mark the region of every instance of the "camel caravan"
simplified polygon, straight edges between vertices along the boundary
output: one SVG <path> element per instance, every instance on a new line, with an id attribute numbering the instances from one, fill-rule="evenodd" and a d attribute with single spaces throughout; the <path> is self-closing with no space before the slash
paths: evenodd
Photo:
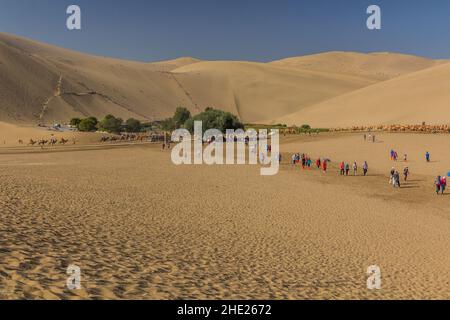
<path id="1" fill-rule="evenodd" d="M 119 135 L 105 135 L 101 137 L 98 141 L 103 144 L 103 143 L 138 142 L 159 142 L 167 140 L 170 136 L 162 134 L 121 134 Z M 20 138 L 17 143 L 24 146 L 33 147 L 38 146 L 42 148 L 47 147 L 53 147 L 58 145 L 63 146 L 67 145 L 69 143 L 69 139 L 52 137 L 47 139 L 29 139 L 28 143 Z M 74 138 L 72 144 L 75 145 L 76 141 Z"/>
<path id="2" fill-rule="evenodd" d="M 37 140 L 30 139 L 27 145 L 29 146 L 33 146 L 37 145 L 43 147 L 47 145 L 48 146 L 54 146 L 58 144 L 62 145 L 66 145 L 69 141 L 68 139 L 64 139 L 63 137 L 59 140 L 56 138 L 52 138 L 47 140 L 43 139 Z M 19 144 L 22 145 L 24 144 L 23 140 L 18 140 Z"/>
<path id="3" fill-rule="evenodd" d="M 389 125 L 365 126 L 355 126 L 343 128 L 336 128 L 330 129 L 330 131 L 337 132 L 360 131 L 372 131 L 395 132 L 408 132 L 431 133 L 450 133 L 450 125 L 428 125 L 424 123 L 418 125 L 401 125 L 397 124 Z"/>
<path id="4" fill-rule="evenodd" d="M 119 136 L 102 136 L 100 140 L 101 143 L 112 142 L 160 142 L 165 140 L 170 135 L 158 134 L 150 134 L 152 135 L 144 134 L 122 134 Z"/>
<path id="5" fill-rule="evenodd" d="M 122 134 L 119 136 L 102 136 L 100 140 L 101 143 L 110 142 L 118 142 L 131 141 L 142 142 L 148 139 L 148 136 L 144 135 L 130 134 Z"/>

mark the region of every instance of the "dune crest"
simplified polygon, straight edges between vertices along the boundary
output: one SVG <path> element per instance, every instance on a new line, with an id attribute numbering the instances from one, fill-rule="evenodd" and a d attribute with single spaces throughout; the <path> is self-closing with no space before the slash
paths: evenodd
<path id="1" fill-rule="evenodd" d="M 433 122 L 448 121 L 440 116 L 447 98 L 443 84 L 446 80 L 446 75 L 434 70 L 443 70 L 447 62 L 400 54 L 386 53 L 363 54 L 352 52 L 330 52 L 301 57 L 294 57 L 268 63 L 237 61 L 204 61 L 189 57 L 183 57 L 173 60 L 145 63 L 84 54 L 0 32 L 0 121 L 25 124 L 38 124 L 65 123 L 72 117 L 96 116 L 100 118 L 110 113 L 125 119 L 131 117 L 143 120 L 158 120 L 171 116 L 178 106 L 184 106 L 194 114 L 202 111 L 209 106 L 236 113 L 243 122 L 284 122 L 297 125 L 308 122 L 315 125 L 337 126 L 366 124 L 369 119 L 371 124 L 418 120 Z M 425 111 L 415 103 L 425 101 L 437 111 L 422 115 Z M 405 103 L 414 105 L 405 110 Z M 416 80 L 408 80 L 408 74 Z M 385 110 L 378 105 L 387 106 Z"/>
<path id="2" fill-rule="evenodd" d="M 343 95 L 275 120 L 291 124 L 303 122 L 310 123 L 316 126 L 333 127 L 340 126 L 394 124 L 420 124 L 424 122 L 428 124 L 450 124 L 450 114 L 448 110 L 448 103 L 450 96 L 447 85 L 450 79 L 450 63 L 445 63 L 437 66 L 369 86 Z"/>

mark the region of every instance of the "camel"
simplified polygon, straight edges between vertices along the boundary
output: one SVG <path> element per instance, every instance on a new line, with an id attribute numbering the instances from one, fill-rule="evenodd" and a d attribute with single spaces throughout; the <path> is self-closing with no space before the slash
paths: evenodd
<path id="1" fill-rule="evenodd" d="M 35 141 L 32 139 L 31 138 L 28 144 L 28 146 L 33 146 L 38 142 L 36 141 Z"/>
<path id="2" fill-rule="evenodd" d="M 70 140 L 66 139 L 65 139 L 62 137 L 59 143 L 63 145 L 64 145 Z"/>
<path id="3" fill-rule="evenodd" d="M 53 146 L 57 143 L 57 139 L 55 138 L 51 138 L 49 142 L 47 143 L 51 146 Z"/>

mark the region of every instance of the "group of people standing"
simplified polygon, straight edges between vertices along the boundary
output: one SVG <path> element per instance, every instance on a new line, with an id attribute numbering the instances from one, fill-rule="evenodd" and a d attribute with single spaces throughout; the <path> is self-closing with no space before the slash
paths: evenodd
<path id="1" fill-rule="evenodd" d="M 296 153 L 292 155 L 291 162 L 293 166 L 300 163 L 303 169 L 310 169 L 313 167 L 313 161 L 306 153 Z M 355 160 L 352 165 L 343 161 L 339 164 L 340 174 L 342 176 L 349 176 L 352 169 L 352 171 L 354 176 L 358 175 L 359 166 Z M 392 168 L 389 175 L 389 184 L 396 188 L 400 188 L 402 183 L 401 180 L 401 173 L 393 167 Z M 435 180 L 435 188 L 436 194 L 444 194 L 447 185 L 446 176 L 442 175 L 443 176 L 437 176 Z M 314 163 L 317 169 L 322 169 L 325 174 L 328 168 L 329 159 L 323 158 L 317 158 Z M 407 182 L 410 174 L 410 170 L 408 166 L 403 167 L 403 181 Z M 391 149 L 390 154 L 391 161 L 398 161 L 398 154 L 395 150 Z M 367 161 L 363 161 L 362 168 L 363 175 L 366 176 L 369 168 Z M 430 154 L 427 150 L 425 157 L 426 162 L 430 162 Z M 408 157 L 405 153 L 402 160 L 406 163 L 408 162 Z M 365 135 L 365 141 L 367 138 Z"/>
<path id="2" fill-rule="evenodd" d="M 341 162 L 340 165 L 340 175 L 345 176 L 343 175 L 348 176 L 350 171 L 350 165 L 349 163 Z M 358 173 L 358 165 L 356 161 L 352 164 L 353 175 L 356 176 Z M 367 161 L 364 161 L 363 166 L 362 164 L 363 175 L 366 176 L 368 171 L 368 165 Z"/>
<path id="3" fill-rule="evenodd" d="M 391 149 L 390 154 L 390 156 L 391 160 L 396 161 L 398 161 L 398 156 L 399 158 L 397 151 Z M 403 156 L 403 161 L 406 162 L 408 161 L 408 157 L 406 153 Z"/>
<path id="4" fill-rule="evenodd" d="M 372 141 L 370 142 L 375 143 L 376 139 L 374 134 L 370 133 L 367 135 L 368 134 L 364 134 L 364 140 L 367 141 Z"/>
<path id="5" fill-rule="evenodd" d="M 291 163 L 294 167 L 297 164 L 301 163 L 302 169 L 311 169 L 313 165 L 313 163 L 312 159 L 308 155 L 304 153 L 300 154 L 301 153 L 297 153 L 293 154 L 291 159 Z M 319 158 L 315 160 L 315 164 L 318 169 L 321 169 L 326 173 L 328 166 L 329 159 L 323 159 Z"/>
<path id="6" fill-rule="evenodd" d="M 291 163 L 294 167 L 297 164 L 301 164 L 302 169 L 309 169 L 313 166 L 313 162 L 311 158 L 307 154 L 303 153 L 296 153 L 292 155 Z M 323 170 L 324 173 L 326 173 L 328 169 L 328 165 L 331 159 L 325 158 L 317 158 L 314 162 L 315 166 L 319 169 Z M 350 173 L 350 165 L 344 162 L 340 162 L 340 174 L 348 176 Z M 362 165 L 363 175 L 366 176 L 368 172 L 369 166 L 366 160 Z M 358 165 L 356 161 L 354 161 L 352 167 L 353 171 L 353 175 L 357 176 L 358 172 Z"/>
<path id="7" fill-rule="evenodd" d="M 401 186 L 400 177 L 400 173 L 393 167 L 390 172 L 390 176 L 389 183 L 390 184 L 395 188 L 397 187 L 400 188 Z M 409 169 L 406 167 L 404 171 L 404 177 L 405 183 L 409 174 Z"/>
<path id="8" fill-rule="evenodd" d="M 440 175 L 436 177 L 434 182 L 436 194 L 444 194 L 447 185 L 446 176 L 444 175 L 440 176 Z M 398 171 L 393 167 L 390 172 L 390 176 L 389 183 L 396 187 L 400 188 L 401 185 L 400 180 L 400 175 Z M 407 166 L 403 169 L 403 173 L 404 181 L 406 182 L 410 173 L 409 167 Z M 397 161 L 398 156 L 396 151 L 392 150 L 391 149 L 390 154 L 391 160 Z M 429 151 L 425 151 L 425 160 L 427 163 L 431 162 L 431 156 Z M 404 158 L 404 162 L 407 162 L 407 156 L 405 153 Z"/>
<path id="9" fill-rule="evenodd" d="M 437 176 L 435 180 L 436 194 L 442 193 L 441 194 L 443 195 L 445 191 L 447 183 L 446 180 L 446 176 L 444 175 L 442 176 Z"/>

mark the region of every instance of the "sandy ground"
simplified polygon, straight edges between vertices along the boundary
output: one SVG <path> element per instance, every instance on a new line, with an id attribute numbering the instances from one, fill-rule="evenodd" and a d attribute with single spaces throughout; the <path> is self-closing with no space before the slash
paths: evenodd
<path id="1" fill-rule="evenodd" d="M 272 177 L 259 176 L 259 166 L 173 166 L 169 153 L 158 146 L 145 145 L 97 150 L 19 154 L 5 149 L 0 156 L 0 298 L 55 299 L 89 298 L 150 299 L 246 298 L 263 299 L 384 299 L 450 298 L 450 229 L 449 196 L 435 196 L 432 183 L 434 175 L 448 171 L 450 139 L 443 135 L 380 135 L 378 144 L 364 142 L 361 135 L 343 135 L 285 138 L 283 144 L 284 160 L 279 174 Z M 412 179 L 403 189 L 394 189 L 387 184 L 386 172 L 392 165 L 388 157 L 390 147 L 409 154 Z M 304 171 L 289 164 L 290 153 L 294 151 L 331 157 L 333 164 L 327 175 L 317 170 Z M 369 161 L 370 173 L 368 177 L 339 177 L 335 165 L 340 160 Z M 66 287 L 66 269 L 69 264 L 79 265 L 82 273 L 82 289 L 70 291 Z M 366 271 L 369 265 L 379 265 L 382 275 L 382 289 L 367 290 Z M 433 162 L 426 164 L 422 159 L 425 148 L 431 151 Z"/>

